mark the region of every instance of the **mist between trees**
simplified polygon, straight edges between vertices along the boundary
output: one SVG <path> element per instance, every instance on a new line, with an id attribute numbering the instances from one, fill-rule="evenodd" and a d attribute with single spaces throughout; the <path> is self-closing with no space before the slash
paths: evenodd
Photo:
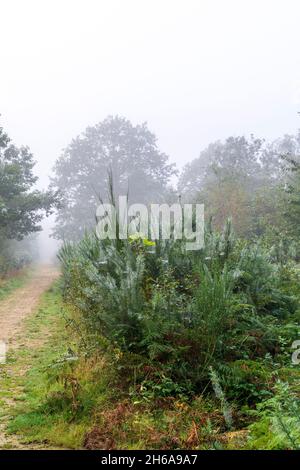
<path id="1" fill-rule="evenodd" d="M 218 141 L 211 144 L 179 172 L 164 153 L 159 151 L 155 135 L 150 132 L 146 124 L 134 126 L 126 118 L 110 117 L 93 127 L 87 128 L 85 132 L 72 141 L 55 164 L 51 185 L 52 189 L 61 192 L 61 206 L 57 212 L 54 236 L 59 239 L 81 239 L 85 230 L 95 227 L 95 212 L 100 200 L 107 201 L 108 169 L 113 173 L 114 198 L 128 194 L 129 203 L 149 204 L 166 202 L 171 204 L 179 201 L 205 203 L 207 221 L 212 216 L 213 225 L 219 230 L 223 226 L 227 218 L 231 217 L 236 235 L 248 238 L 268 233 L 272 231 L 288 234 L 295 229 L 290 209 L 287 214 L 287 203 L 293 211 L 296 206 L 292 201 L 296 196 L 297 184 L 296 180 L 300 139 L 300 134 L 293 136 L 287 135 L 271 143 L 255 137 L 230 137 L 224 142 Z M 177 175 L 177 185 L 171 184 Z"/>
<path id="2" fill-rule="evenodd" d="M 207 221 L 211 218 L 214 227 L 220 230 L 228 217 L 232 219 L 234 231 L 239 236 L 250 238 L 261 236 L 279 237 L 283 235 L 287 237 L 298 231 L 299 189 L 299 158 L 300 134 L 284 136 L 273 142 L 251 136 L 230 137 L 225 141 L 217 141 L 211 144 L 179 172 L 166 155 L 159 150 L 156 137 L 148 128 L 146 123 L 135 126 L 124 117 L 111 116 L 92 127 L 88 127 L 80 136 L 74 139 L 57 160 L 53 169 L 50 188 L 45 191 L 36 191 L 35 186 L 37 178 L 34 174 L 34 158 L 27 147 L 18 148 L 12 144 L 2 128 L 0 132 L 0 234 L 1 272 L 26 263 L 30 257 L 33 234 L 41 230 L 40 221 L 55 210 L 56 217 L 51 236 L 61 240 L 79 240 L 87 230 L 94 229 L 96 209 L 100 200 L 107 201 L 108 171 L 113 174 L 114 196 L 127 195 L 129 203 L 149 204 L 154 203 L 194 202 L 204 203 Z"/>

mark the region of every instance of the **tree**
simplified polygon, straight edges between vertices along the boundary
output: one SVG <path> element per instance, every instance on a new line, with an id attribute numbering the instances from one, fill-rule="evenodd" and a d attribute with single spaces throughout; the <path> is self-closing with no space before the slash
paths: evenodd
<path id="1" fill-rule="evenodd" d="M 245 235 L 261 230 L 262 221 L 264 217 L 264 207 L 259 196 L 263 191 L 267 195 L 268 204 L 265 208 L 266 212 L 270 210 L 269 203 L 270 199 L 269 194 L 279 177 L 279 156 L 277 150 L 279 143 L 269 146 L 263 140 L 252 137 L 248 140 L 244 137 L 229 137 L 224 143 L 219 141 L 211 144 L 202 152 L 199 157 L 185 167 L 179 179 L 179 191 L 184 195 L 191 196 L 205 203 L 207 215 L 212 216 L 216 227 L 221 228 L 228 217 L 232 217 L 235 230 L 239 235 Z M 260 218 L 258 223 L 256 215 L 256 210 L 259 201 Z"/>
<path id="2" fill-rule="evenodd" d="M 10 142 L 9 136 L 0 127 L 0 242 L 7 239 L 11 239 L 20 240 L 32 233 L 41 230 L 41 226 L 39 224 L 44 216 L 51 213 L 58 202 L 58 195 L 50 191 L 43 192 L 33 189 L 38 178 L 33 173 L 33 168 L 35 164 L 32 155 L 27 147 L 18 148 Z"/>
<path id="3" fill-rule="evenodd" d="M 221 177 L 243 179 L 247 181 L 251 178 L 257 178 L 261 177 L 264 164 L 261 160 L 261 156 L 263 147 L 263 140 L 254 138 L 252 135 L 250 141 L 243 137 L 229 137 L 225 142 L 217 141 L 209 145 L 205 150 L 201 152 L 199 157 L 185 166 L 179 180 L 179 190 L 184 193 L 187 192 L 197 192 L 201 190 L 203 185 L 208 179 L 217 181 Z"/>
<path id="4" fill-rule="evenodd" d="M 286 222 L 286 229 L 287 233 L 298 239 L 300 234 L 300 160 L 299 156 L 287 154 L 282 157 L 283 158 L 285 175 L 285 183 L 283 187 L 282 209 L 284 218 Z"/>
<path id="5" fill-rule="evenodd" d="M 147 203 L 161 201 L 168 195 L 170 179 L 175 173 L 174 165 L 168 164 L 168 157 L 158 149 L 155 135 L 150 132 L 146 124 L 134 126 L 129 120 L 118 116 L 110 116 L 93 127 L 88 127 L 84 133 L 73 140 L 57 161 L 54 169 L 55 175 L 52 180 L 52 187 L 61 190 L 63 194 L 63 201 L 57 215 L 54 236 L 59 239 L 80 239 L 86 229 L 92 228 L 95 224 L 95 214 L 100 198 L 105 201 L 108 182 L 108 173 L 111 172 L 113 176 L 114 189 L 116 196 L 129 194 L 129 202 Z"/>

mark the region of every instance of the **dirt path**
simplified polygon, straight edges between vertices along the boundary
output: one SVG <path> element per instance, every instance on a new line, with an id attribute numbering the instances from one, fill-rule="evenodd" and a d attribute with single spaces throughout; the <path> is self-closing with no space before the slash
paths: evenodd
<path id="1" fill-rule="evenodd" d="M 0 340 L 6 342 L 8 355 L 14 355 L 14 351 L 17 351 L 25 345 L 34 351 L 38 347 L 45 338 L 47 333 L 36 342 L 29 338 L 25 326 L 25 320 L 30 314 L 36 310 L 39 304 L 41 296 L 51 285 L 59 275 L 58 270 L 51 266 L 39 266 L 33 270 L 25 284 L 21 287 L 13 291 L 10 295 L 0 302 Z M 16 364 L 8 362 L 7 364 L 1 364 L 0 375 L 0 449 L 38 449 L 43 447 L 35 445 L 26 446 L 22 445 L 18 436 L 7 435 L 6 431 L 6 427 L 10 417 L 10 410 L 15 407 L 16 403 L 20 398 L 24 392 L 22 382 L 22 378 L 28 369 L 28 364 Z"/>
<path id="2" fill-rule="evenodd" d="M 24 286 L 15 290 L 4 300 L 0 302 L 0 340 L 5 342 L 9 348 L 13 346 L 16 340 L 16 336 L 20 330 L 22 324 L 22 320 L 36 308 L 41 295 L 53 282 L 58 276 L 58 270 L 51 266 L 38 266 L 33 272 Z"/>

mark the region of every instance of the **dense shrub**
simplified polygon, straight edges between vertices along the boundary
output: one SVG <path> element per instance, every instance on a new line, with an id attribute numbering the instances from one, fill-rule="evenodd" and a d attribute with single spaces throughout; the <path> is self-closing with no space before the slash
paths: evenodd
<path id="1" fill-rule="evenodd" d="M 285 382 L 278 381 L 275 388 L 276 392 L 274 396 L 260 404 L 255 414 L 258 419 L 250 428 L 250 438 L 248 446 L 251 449 L 257 449 L 278 450 L 283 449 L 300 450 L 300 414 L 299 395 L 298 391 L 299 387 L 299 380 L 294 388 L 294 389 Z"/>
<path id="2" fill-rule="evenodd" d="M 129 240 L 99 241 L 94 234 L 86 235 L 79 244 L 64 244 L 59 255 L 62 264 L 65 299 L 79 310 L 82 323 L 87 333 L 104 337 L 126 355 L 126 363 L 121 367 L 130 369 L 130 358 L 135 357 L 134 368 L 140 363 L 140 369 L 135 381 L 137 389 L 154 390 L 161 394 L 192 393 L 203 389 L 209 382 L 209 367 L 222 363 L 263 357 L 267 353 L 274 357 L 278 352 L 278 338 L 281 319 L 287 318 L 295 312 L 297 305 L 293 297 L 287 294 L 286 284 L 282 289 L 278 268 L 265 248 L 257 244 L 245 244 L 234 239 L 229 221 L 222 233 L 215 233 L 207 226 L 205 248 L 199 252 L 188 252 L 181 241 L 158 242 L 154 244 L 135 236 Z M 243 391 L 245 370 L 238 368 L 238 383 L 227 389 L 230 396 L 237 394 L 246 401 L 255 396 L 256 384 L 251 385 Z M 286 282 L 289 275 L 285 272 Z"/>

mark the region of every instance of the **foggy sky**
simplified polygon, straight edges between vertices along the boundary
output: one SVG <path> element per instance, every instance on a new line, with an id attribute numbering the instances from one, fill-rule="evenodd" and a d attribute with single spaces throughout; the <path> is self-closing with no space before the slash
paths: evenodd
<path id="1" fill-rule="evenodd" d="M 300 1 L 296 0 L 68 0 L 0 0 L 0 123 L 17 144 L 28 144 L 38 161 L 37 170 L 44 186 L 53 163 L 63 148 L 87 126 L 101 121 L 109 114 L 123 114 L 135 123 L 146 121 L 159 138 L 159 146 L 180 166 L 198 156 L 199 152 L 211 141 L 231 135 L 254 133 L 271 139 L 288 132 L 295 133 L 300 123 L 297 113 L 300 109 L 300 79 L 299 38 Z"/>

